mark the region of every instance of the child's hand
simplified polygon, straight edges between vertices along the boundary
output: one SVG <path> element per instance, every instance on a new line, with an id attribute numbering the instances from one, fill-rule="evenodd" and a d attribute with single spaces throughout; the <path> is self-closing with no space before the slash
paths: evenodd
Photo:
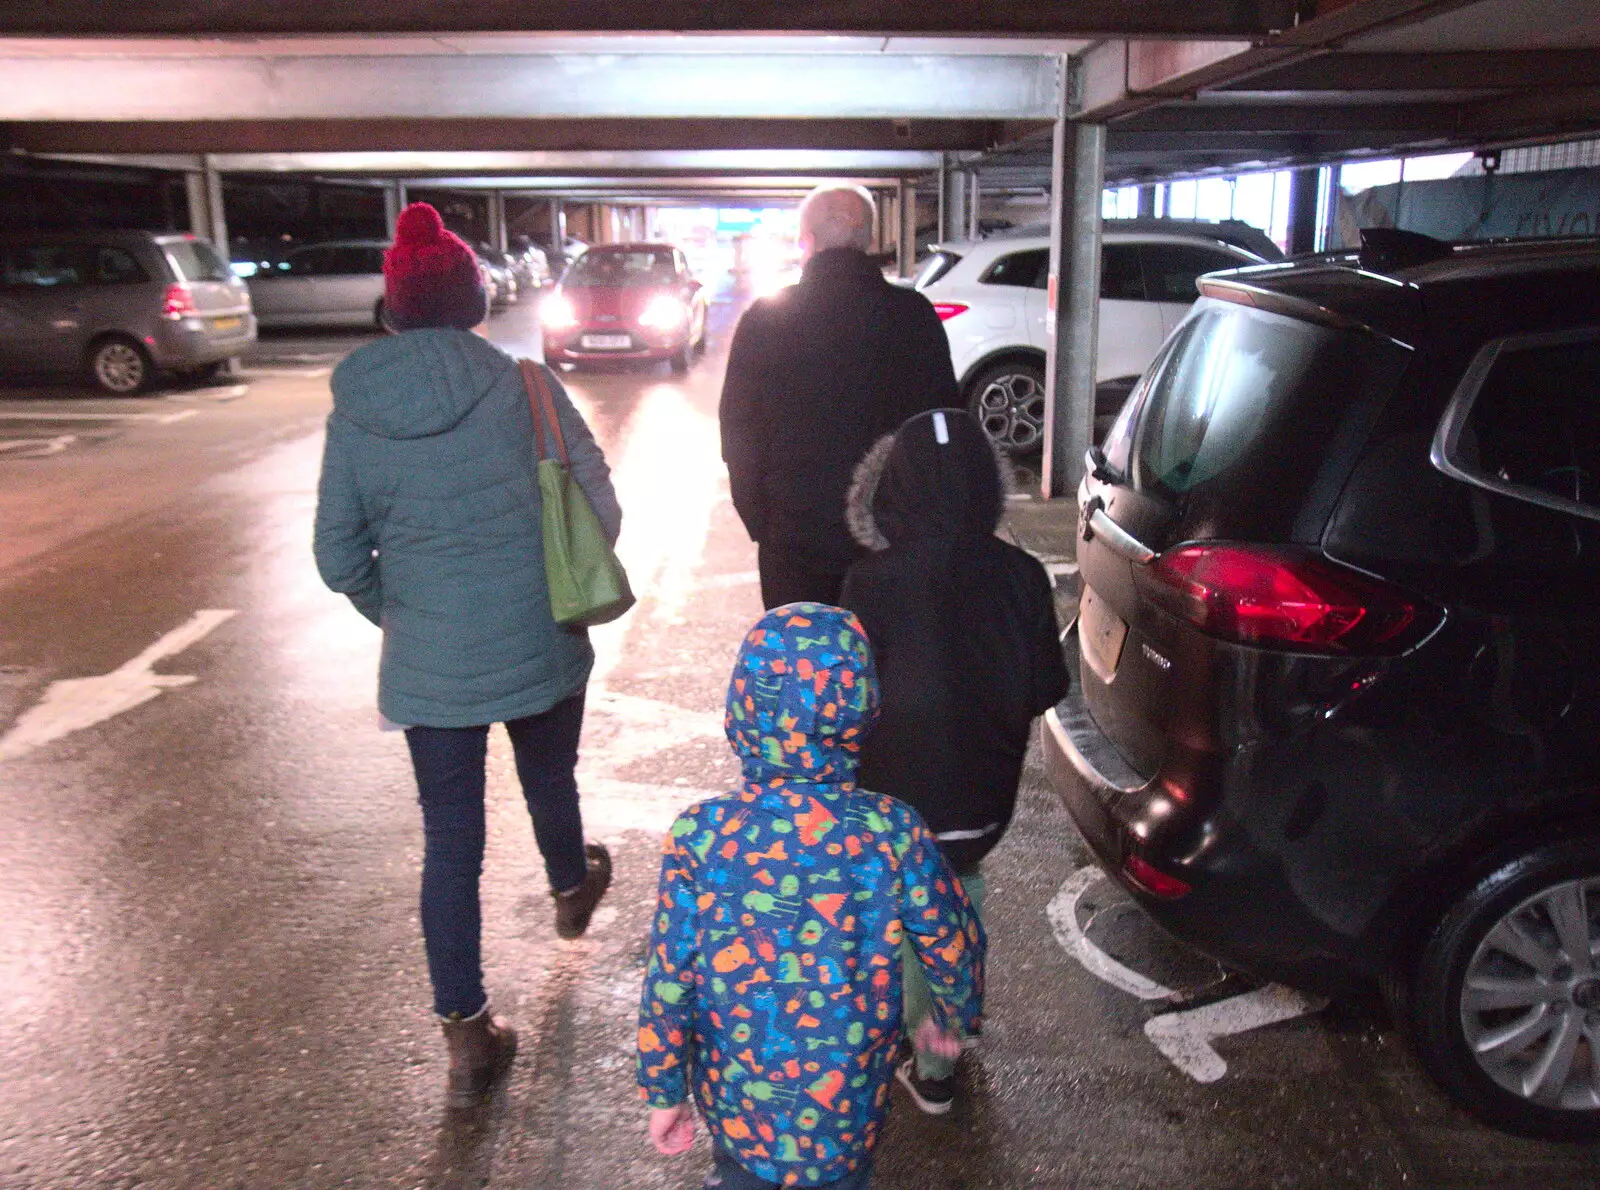
<path id="1" fill-rule="evenodd" d="M 918 1025 L 913 1038 L 913 1043 L 916 1050 L 950 1060 L 959 1058 L 962 1050 L 960 1038 L 955 1034 L 939 1027 L 931 1016 L 924 1018 Z"/>
<path id="2" fill-rule="evenodd" d="M 659 1152 L 669 1156 L 681 1154 L 692 1147 L 695 1132 L 693 1111 L 687 1100 L 671 1107 L 651 1109 L 649 1123 L 649 1137 Z"/>

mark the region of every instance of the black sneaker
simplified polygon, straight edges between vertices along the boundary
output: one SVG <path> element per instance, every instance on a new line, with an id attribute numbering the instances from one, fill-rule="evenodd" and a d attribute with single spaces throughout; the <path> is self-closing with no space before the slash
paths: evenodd
<path id="1" fill-rule="evenodd" d="M 896 1078 L 907 1090 L 920 1110 L 926 1114 L 942 1115 L 950 1112 L 953 1102 L 955 1081 L 953 1076 L 942 1079 L 928 1079 L 920 1076 L 916 1068 L 916 1058 L 912 1057 L 904 1061 L 897 1069 Z"/>
<path id="2" fill-rule="evenodd" d="M 586 843 L 585 848 L 587 868 L 583 882 L 574 889 L 563 892 L 552 892 L 556 908 L 556 932 L 562 939 L 575 939 L 582 936 L 587 929 L 594 910 L 608 889 L 612 876 L 611 860 L 607 849 L 599 843 Z"/>

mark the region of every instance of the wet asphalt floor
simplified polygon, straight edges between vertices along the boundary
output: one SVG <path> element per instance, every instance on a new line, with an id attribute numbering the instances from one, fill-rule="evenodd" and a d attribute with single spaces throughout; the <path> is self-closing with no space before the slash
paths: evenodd
<path id="1" fill-rule="evenodd" d="M 611 844 L 618 876 L 586 939 L 560 943 L 503 735 L 492 737 L 484 906 L 486 975 L 496 1007 L 521 1029 L 521 1052 L 503 1089 L 476 1111 L 442 1109 L 443 1054 L 429 1002 L 415 910 L 421 831 L 403 739 L 377 731 L 373 701 L 379 633 L 318 582 L 308 549 L 329 368 L 360 336 L 269 336 L 235 379 L 111 402 L 58 383 L 0 388 L 0 1072 L 0 1186 L 8 1190 L 311 1190 L 319 1187 L 640 1190 L 699 1187 L 707 1155 L 666 1160 L 649 1148 L 632 1079 L 633 1026 L 661 832 L 681 805 L 726 787 L 736 772 L 720 733 L 724 684 L 739 637 L 759 613 L 753 554 L 728 501 L 714 421 L 724 353 L 737 306 L 714 306 L 711 351 L 682 379 L 660 371 L 573 374 L 566 381 L 611 459 L 626 518 L 621 550 L 643 600 L 623 623 L 600 629 L 580 775 L 588 831 Z M 1424 1078 L 1375 1004 L 1356 997 L 1311 1014 L 1287 992 L 1257 989 L 1164 940 L 1087 863 L 1068 818 L 1030 765 L 1016 826 L 989 862 L 990 999 L 982 1048 L 963 1062 L 958 1105 L 947 1118 L 922 1118 L 898 1090 L 874 1183 L 885 1190 L 1216 1188 L 1585 1187 L 1600 1184 L 1600 1152 L 1500 1137 L 1452 1110 Z M 1013 532 L 1053 562 L 1070 599 L 1069 518 L 1043 505 L 1015 505 Z M 521 354 L 535 350 L 532 308 L 497 316 L 490 335 Z M 1206 1043 L 1207 1032 L 1274 1016 L 1283 1020 Z"/>

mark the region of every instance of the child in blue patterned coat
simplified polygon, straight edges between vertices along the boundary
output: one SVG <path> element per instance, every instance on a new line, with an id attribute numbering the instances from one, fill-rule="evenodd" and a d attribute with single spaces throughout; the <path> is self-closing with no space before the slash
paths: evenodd
<path id="1" fill-rule="evenodd" d="M 666 842 L 639 1021 L 638 1080 L 652 1111 L 650 1134 L 662 1153 L 683 1152 L 693 1140 L 690 1089 L 711 1131 L 715 1168 L 707 1185 L 729 1190 L 782 1186 L 864 1188 L 887 1107 L 901 1031 L 901 942 L 910 937 L 933 993 L 933 1011 L 915 1040 L 950 1056 L 979 1023 L 985 939 L 970 903 L 915 810 L 892 798 L 862 791 L 854 783 L 861 741 L 876 715 L 878 694 L 870 647 L 855 617 L 837 607 L 800 603 L 770 611 L 745 638 L 727 700 L 727 732 L 744 768 L 741 789 L 693 806 L 675 821 Z"/>

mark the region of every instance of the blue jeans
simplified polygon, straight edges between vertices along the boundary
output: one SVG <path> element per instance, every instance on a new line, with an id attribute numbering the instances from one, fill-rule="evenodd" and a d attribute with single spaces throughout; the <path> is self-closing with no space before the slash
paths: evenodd
<path id="1" fill-rule="evenodd" d="M 485 842 L 485 774 L 488 725 L 462 728 L 411 727 L 405 732 L 418 785 L 424 823 L 425 845 L 420 908 L 427 957 L 437 1015 L 469 1017 L 486 1004 L 481 967 L 481 915 L 479 888 Z M 568 890 L 582 883 L 587 870 L 575 770 L 584 709 L 582 692 L 542 714 L 505 723 L 513 746 L 516 766 L 552 890 Z"/>

